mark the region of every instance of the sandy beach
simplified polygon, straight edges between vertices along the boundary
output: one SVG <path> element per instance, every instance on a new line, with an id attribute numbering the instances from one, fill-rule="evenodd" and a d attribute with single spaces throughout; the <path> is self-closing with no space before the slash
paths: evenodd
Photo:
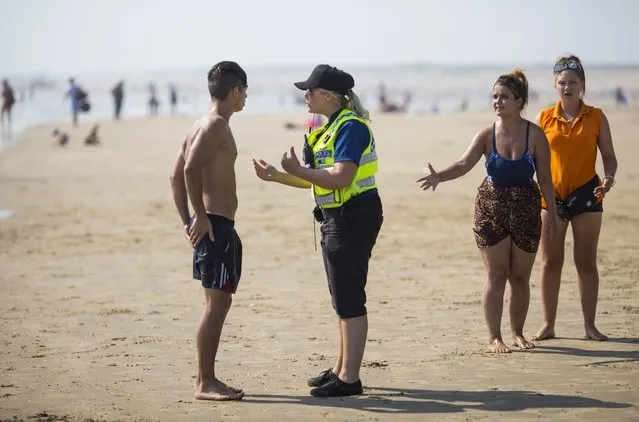
<path id="1" fill-rule="evenodd" d="M 238 145 L 237 175 L 239 203 L 236 226 L 245 246 L 243 276 L 222 336 L 217 366 L 218 377 L 247 391 L 242 402 L 212 403 L 192 399 L 196 365 L 194 336 L 204 300 L 199 282 L 191 279 L 191 249 L 184 240 L 167 179 L 179 146 L 193 117 L 101 123 L 102 146 L 85 148 L 79 140 L 89 124 L 70 130 L 72 140 L 66 149 L 53 146 L 50 124 L 30 128 L 18 143 L 0 153 L 0 209 L 11 209 L 16 214 L 0 223 L 0 420 L 50 421 L 275 421 L 570 420 L 637 421 L 639 415 L 639 167 L 634 163 L 639 155 L 639 110 L 606 108 L 619 161 L 617 184 L 605 200 L 604 225 L 599 246 L 600 294 L 597 323 L 611 341 L 600 343 L 583 340 L 583 323 L 571 250 L 572 240 L 568 240 L 555 341 L 538 342 L 535 350 L 496 356 L 485 352 L 487 334 L 480 302 L 485 273 L 471 233 L 474 195 L 485 174 L 483 160 L 465 177 L 424 194 L 415 182 L 428 160 L 439 170 L 463 153 L 473 135 L 494 120 L 490 112 L 414 117 L 373 115 L 373 126 L 380 158 L 379 182 L 386 219 L 373 256 L 367 290 L 370 328 L 362 375 L 366 395 L 356 398 L 319 399 L 309 396 L 305 380 L 332 365 L 336 346 L 336 318 L 331 306 L 319 250 L 314 248 L 311 194 L 257 180 L 250 159 L 259 156 L 278 165 L 282 153 L 292 145 L 301 146 L 303 132 L 283 130 L 283 121 L 302 121 L 307 115 L 235 115 L 231 122 Z M 538 256 L 533 274 L 531 303 L 525 333 L 529 337 L 542 325 Z M 508 312 L 501 322 L 505 339 L 509 337 Z M 539 109 L 531 106 L 526 114 L 532 119 Z"/>

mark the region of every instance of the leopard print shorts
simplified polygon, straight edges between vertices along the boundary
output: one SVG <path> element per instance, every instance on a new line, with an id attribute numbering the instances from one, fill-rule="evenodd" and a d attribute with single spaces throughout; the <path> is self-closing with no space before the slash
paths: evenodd
<path id="1" fill-rule="evenodd" d="M 495 185 L 486 178 L 479 187 L 475 202 L 474 225 L 473 229 L 477 246 L 481 248 L 491 247 L 510 236 L 514 244 L 525 252 L 536 253 L 539 245 L 541 233 L 541 195 L 537 183 L 524 187 L 503 187 Z"/>

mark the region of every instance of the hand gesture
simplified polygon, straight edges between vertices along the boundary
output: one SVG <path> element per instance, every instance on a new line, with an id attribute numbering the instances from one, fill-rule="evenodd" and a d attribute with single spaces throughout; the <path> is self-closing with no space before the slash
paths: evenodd
<path id="1" fill-rule="evenodd" d="M 612 188 L 613 184 L 613 179 L 609 177 L 604 177 L 604 178 L 601 185 L 596 187 L 593 192 L 596 198 L 598 199 L 600 198 Z"/>
<path id="2" fill-rule="evenodd" d="M 189 241 L 194 249 L 207 234 L 212 241 L 215 241 L 214 235 L 213 228 L 211 223 L 207 216 L 200 218 L 196 216 L 193 221 L 189 230 Z"/>
<path id="3" fill-rule="evenodd" d="M 274 181 L 277 173 L 278 172 L 276 168 L 267 162 L 261 159 L 252 159 L 253 163 L 255 172 L 258 178 L 265 181 Z"/>
<path id="4" fill-rule="evenodd" d="M 436 188 L 440 181 L 440 178 L 437 172 L 435 171 L 430 163 L 427 164 L 430 174 L 421 178 L 417 180 L 418 183 L 422 182 L 420 187 L 424 190 L 426 190 L 432 187 L 433 192 Z"/>
<path id="5" fill-rule="evenodd" d="M 293 147 L 291 147 L 289 152 L 285 152 L 282 157 L 281 161 L 281 165 L 284 170 L 290 174 L 294 174 L 295 170 L 301 166 L 298 157 L 297 157 Z"/>

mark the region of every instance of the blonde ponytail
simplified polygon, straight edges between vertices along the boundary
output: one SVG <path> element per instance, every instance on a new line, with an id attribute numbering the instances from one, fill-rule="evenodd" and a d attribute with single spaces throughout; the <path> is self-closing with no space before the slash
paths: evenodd
<path id="1" fill-rule="evenodd" d="M 335 101 L 337 101 L 338 105 L 343 108 L 347 108 L 355 113 L 359 117 L 369 122 L 371 121 L 369 112 L 362 104 L 360 99 L 352 90 L 348 90 L 346 94 L 341 94 L 333 91 L 321 90 L 331 96 L 332 96 Z"/>
<path id="2" fill-rule="evenodd" d="M 345 96 L 346 102 L 346 107 L 351 110 L 360 117 L 365 120 L 370 122 L 370 115 L 369 111 L 365 109 L 360 100 L 358 96 L 350 89 Z"/>

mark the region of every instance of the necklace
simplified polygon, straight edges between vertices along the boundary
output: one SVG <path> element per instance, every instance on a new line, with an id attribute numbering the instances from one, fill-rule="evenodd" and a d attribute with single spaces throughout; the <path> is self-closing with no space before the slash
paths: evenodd
<path id="1" fill-rule="evenodd" d="M 561 111 L 562 117 L 564 117 L 566 121 L 570 123 L 576 119 L 577 116 L 578 118 L 579 112 L 581 107 L 577 109 L 577 112 L 573 115 L 569 114 L 563 107 L 561 107 Z"/>
<path id="2" fill-rule="evenodd" d="M 577 115 L 569 115 L 566 111 L 562 109 L 562 113 L 564 118 L 565 118 L 567 122 L 571 122 L 576 118 L 578 114 L 577 112 Z"/>

